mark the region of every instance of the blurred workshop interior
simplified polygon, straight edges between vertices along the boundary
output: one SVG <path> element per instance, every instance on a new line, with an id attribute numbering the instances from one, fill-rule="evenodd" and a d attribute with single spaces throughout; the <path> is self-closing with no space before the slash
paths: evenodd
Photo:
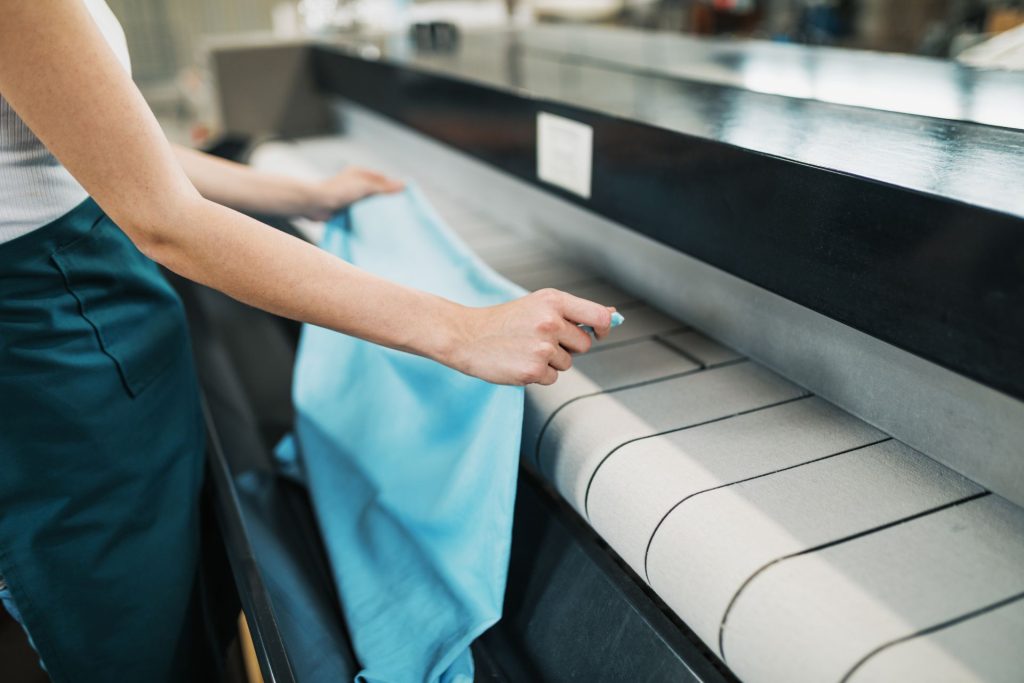
<path id="1" fill-rule="evenodd" d="M 512 15 L 517 26 L 539 23 L 600 25 L 674 33 L 891 52 L 956 60 L 975 46 L 1024 24 L 1024 4 L 1015 0 L 723 0 L 472 0 L 420 0 L 412 3 L 387 0 L 302 0 L 290 3 L 270 0 L 144 1 L 110 0 L 109 4 L 125 28 L 133 64 L 133 76 L 173 139 L 199 144 L 217 133 L 218 125 L 206 40 L 217 35 L 270 33 L 287 36 L 304 31 L 393 31 L 404 22 L 441 20 L 476 29 L 506 28 Z M 412 18 L 400 17 L 411 5 L 416 11 Z M 1016 68 L 1021 68 L 1019 47 Z"/>

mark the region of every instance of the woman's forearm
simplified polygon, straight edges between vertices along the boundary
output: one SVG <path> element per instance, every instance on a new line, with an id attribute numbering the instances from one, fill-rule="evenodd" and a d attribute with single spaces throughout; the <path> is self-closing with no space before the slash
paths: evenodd
<path id="1" fill-rule="evenodd" d="M 243 212 L 274 215 L 301 215 L 320 199 L 317 195 L 319 188 L 315 183 L 282 175 L 259 171 L 251 167 L 179 145 L 172 145 L 174 154 L 185 173 L 202 196 L 214 202 Z"/>
<path id="2" fill-rule="evenodd" d="M 503 305 L 479 309 L 467 308 L 379 279 L 309 245 L 221 205 L 280 213 L 297 213 L 290 207 L 303 193 L 293 181 L 254 173 L 227 162 L 200 159 L 173 151 L 141 96 L 81 3 L 40 0 L 3 3 L 4 19 L 0 23 L 0 91 L 20 117 L 142 251 L 171 270 L 265 310 L 430 357 L 486 380 L 507 383 L 554 382 L 558 372 L 571 366 L 570 352 L 587 351 L 591 340 L 576 324 L 589 325 L 602 337 L 610 327 L 610 313 L 605 307 L 561 292 L 543 291 Z M 398 191 L 402 184 L 359 168 L 321 182 L 326 200 L 298 213 L 325 218 L 342 206 L 374 192 Z M 183 172 L 182 157 L 195 176 Z"/>
<path id="3" fill-rule="evenodd" d="M 144 246 L 152 258 L 181 275 L 224 292 L 251 305 L 282 316 L 341 331 L 392 347 L 444 361 L 455 330 L 455 304 L 372 276 L 320 250 L 269 228 L 235 211 L 282 215 L 308 214 L 310 206 L 325 205 L 324 185 L 270 173 L 174 144 L 174 152 L 186 175 L 206 202 L 187 197 L 178 202 L 175 220 L 149 233 L 162 235 Z M 434 314 L 449 323 L 420 330 L 417 321 L 428 320 Z M 216 230 L 181 230 L 181 226 L 216 226 Z"/>
<path id="4" fill-rule="evenodd" d="M 447 300 L 393 283 L 354 267 L 328 253 L 212 201 L 196 197 L 181 199 L 168 214 L 169 220 L 146 231 L 151 237 L 139 245 L 154 260 L 183 276 L 216 289 L 246 303 L 285 317 L 304 321 L 451 364 L 451 348 L 459 344 L 464 308 Z"/>
<path id="5" fill-rule="evenodd" d="M 183 276 L 219 290 L 250 305 L 281 315 L 353 335 L 379 344 L 421 355 L 488 381 L 511 384 L 554 383 L 559 372 L 572 366 L 571 353 L 588 351 L 591 341 L 577 324 L 589 325 L 601 338 L 608 333 L 611 315 L 606 307 L 554 290 L 543 290 L 505 304 L 482 308 L 471 308 L 379 278 L 305 242 L 199 196 L 192 189 L 166 201 L 148 218 L 130 228 L 137 245 L 151 258 Z"/>

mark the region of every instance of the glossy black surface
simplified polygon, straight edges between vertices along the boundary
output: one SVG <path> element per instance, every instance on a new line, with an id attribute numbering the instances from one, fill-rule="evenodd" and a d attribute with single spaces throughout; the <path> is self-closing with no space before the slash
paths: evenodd
<path id="1" fill-rule="evenodd" d="M 945 62 L 905 56 L 753 42 L 708 41 L 672 35 L 578 27 L 538 27 L 520 32 L 464 33 L 455 51 L 431 51 L 414 48 L 403 36 L 340 38 L 340 49 L 419 71 L 445 75 L 510 92 L 594 111 L 665 129 L 1023 216 L 1024 140 L 1024 125 L 1024 73 L 976 71 Z"/>
<path id="2" fill-rule="evenodd" d="M 498 87 L 421 68 L 412 57 L 399 63 L 359 57 L 339 47 L 321 46 L 315 49 L 318 82 L 326 92 L 352 99 L 406 125 L 672 247 L 848 325 L 1015 396 L 1024 398 L 1024 225 L 1020 182 L 1024 175 L 1024 132 L 750 93 L 703 83 L 678 86 L 707 92 L 703 113 L 715 109 L 715 116 L 689 113 L 709 125 L 721 118 L 735 126 L 735 135 L 757 140 L 797 136 L 801 144 L 783 145 L 789 154 L 771 154 L 722 142 L 720 134 L 691 134 Z M 593 198 L 585 201 L 536 180 L 535 118 L 543 110 L 586 123 L 594 128 Z M 844 133 L 831 146 L 838 158 L 855 160 L 862 174 L 836 163 L 823 167 L 810 164 L 806 154 L 854 121 L 861 127 L 858 135 Z M 770 98 L 771 104 L 747 108 L 750 98 Z M 625 85 L 608 79 L 605 89 L 621 93 Z M 495 60 L 504 66 L 501 43 L 494 43 Z M 928 193 L 918 180 L 926 174 L 932 179 Z M 876 182 L 878 176 L 892 176 L 894 182 Z M 643 75 L 632 87 L 647 87 Z"/>
<path id="3" fill-rule="evenodd" d="M 589 683 L 619 683 L 623 681 L 670 681 L 678 683 L 738 683 L 734 675 L 663 605 L 641 587 L 641 580 L 631 573 L 576 513 L 535 474 L 522 470 L 517 497 L 509 577 L 503 619 L 490 633 L 490 640 L 502 643 L 494 651 L 514 658 L 522 681 L 585 681 Z"/>
<path id="4" fill-rule="evenodd" d="M 566 62 L 570 57 L 608 68 L 739 88 L 747 91 L 940 118 L 1024 129 L 1024 74 L 1001 70 L 972 68 L 951 60 L 900 54 L 723 37 L 714 39 L 672 33 L 588 25 L 539 25 L 505 37 L 506 41 L 516 40 L 527 55 Z"/>

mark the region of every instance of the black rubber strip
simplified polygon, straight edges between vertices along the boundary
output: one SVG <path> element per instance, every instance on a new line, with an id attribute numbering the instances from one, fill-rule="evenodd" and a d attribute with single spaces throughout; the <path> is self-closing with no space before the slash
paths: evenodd
<path id="1" fill-rule="evenodd" d="M 600 353 L 609 349 L 617 348 L 645 341 L 650 341 L 656 339 L 658 335 L 687 331 L 692 330 L 689 326 L 682 325 L 676 328 L 671 328 L 669 331 L 656 333 L 619 341 L 605 341 L 599 342 L 592 347 L 588 354 Z"/>
<path id="2" fill-rule="evenodd" d="M 699 495 L 724 488 L 762 478 L 829 459 L 883 443 L 892 440 L 892 437 L 886 437 L 878 440 L 832 453 L 799 463 L 742 479 L 701 490 L 687 496 L 675 504 L 665 513 L 652 532 L 647 544 L 644 557 L 644 573 L 645 579 L 650 586 L 650 578 L 648 570 L 648 557 L 655 535 L 660 527 L 672 512 L 684 503 Z"/>
<path id="3" fill-rule="evenodd" d="M 665 336 L 681 333 L 693 332 L 696 330 L 688 329 L 676 330 L 656 335 L 653 340 L 662 346 L 672 351 L 697 365 L 702 369 L 708 369 L 709 365 L 689 352 L 681 348 L 675 346 L 664 339 Z M 734 361 L 740 359 L 731 359 Z"/>
<path id="4" fill-rule="evenodd" d="M 679 373 L 651 380 L 594 392 L 575 397 L 558 406 L 547 418 L 538 435 L 534 450 L 534 463 L 541 474 L 545 474 L 540 462 L 540 445 L 543 436 L 554 416 L 568 404 L 580 399 L 617 391 L 622 389 L 631 388 L 662 379 L 669 379 L 691 373 L 706 368 L 703 364 L 677 349 L 666 344 L 655 335 L 651 335 L 622 341 L 617 343 L 605 344 L 592 348 L 587 355 L 596 354 L 609 349 L 633 345 L 650 341 L 656 341 L 670 348 L 679 355 L 696 363 L 699 367 L 684 373 Z M 691 331 L 687 325 L 665 333 L 658 334 L 674 334 L 678 332 Z"/>
<path id="5" fill-rule="evenodd" d="M 615 453 L 620 449 L 634 442 L 683 431 L 723 421 L 740 416 L 758 412 L 797 401 L 809 398 L 813 395 L 805 392 L 802 395 L 742 411 L 706 420 L 700 422 L 631 439 L 618 445 L 606 454 L 597 465 L 591 474 L 585 493 L 584 510 L 589 522 L 589 492 L 596 475 L 604 463 Z M 716 366 L 716 369 L 736 363 L 730 363 Z"/>
<path id="6" fill-rule="evenodd" d="M 932 626 L 893 640 L 875 648 L 858 661 L 841 679 L 839 683 L 848 683 L 853 674 L 870 659 L 882 651 L 900 643 L 933 633 L 974 618 L 983 614 L 1024 599 L 1024 591 L 1009 597 Z"/>
<path id="7" fill-rule="evenodd" d="M 626 390 L 654 384 L 695 374 L 706 370 L 699 364 L 696 368 L 689 370 L 635 383 L 590 393 L 575 397 L 567 401 L 554 410 L 548 417 L 539 431 L 534 451 L 534 458 L 537 469 L 547 478 L 549 474 L 542 465 L 540 456 L 542 440 L 548 428 L 556 416 L 569 405 L 583 399 L 601 395 L 611 394 Z M 619 346 L 647 341 L 656 341 L 656 337 L 652 336 L 621 342 Z M 741 358 L 734 361 L 716 367 L 722 367 L 748 361 L 748 358 Z M 685 358 L 676 348 L 672 350 Z"/>
<path id="8" fill-rule="evenodd" d="M 782 556 L 765 564 L 757 570 L 740 585 L 723 614 L 720 624 L 718 650 L 720 656 L 725 662 L 724 647 L 724 635 L 727 619 L 739 596 L 755 578 L 771 567 L 786 560 L 809 554 L 867 536 L 886 529 L 890 528 L 990 495 L 990 491 L 983 491 L 978 493 L 880 525 L 797 552 Z"/>

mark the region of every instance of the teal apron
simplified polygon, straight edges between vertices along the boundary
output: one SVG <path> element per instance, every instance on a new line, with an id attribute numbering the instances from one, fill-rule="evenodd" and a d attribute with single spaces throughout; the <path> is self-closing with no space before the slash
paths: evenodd
<path id="1" fill-rule="evenodd" d="M 0 246 L 0 570 L 49 675 L 55 683 L 107 681 L 201 681 L 194 670 L 197 612 L 192 606 L 198 551 L 198 495 L 203 473 L 204 436 L 195 374 L 180 300 L 156 268 L 90 199 L 49 225 Z"/>

